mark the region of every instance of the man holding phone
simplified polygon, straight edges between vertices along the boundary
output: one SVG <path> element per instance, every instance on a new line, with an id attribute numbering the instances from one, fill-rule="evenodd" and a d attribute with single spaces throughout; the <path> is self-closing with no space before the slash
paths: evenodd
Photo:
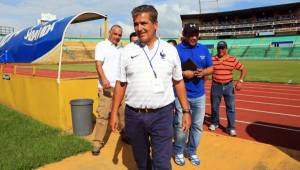
<path id="1" fill-rule="evenodd" d="M 210 75 L 213 71 L 212 62 L 211 56 L 206 46 L 197 43 L 199 38 L 199 30 L 197 24 L 189 23 L 184 26 L 183 33 L 183 42 L 176 47 L 181 61 L 183 73 L 184 80 L 191 111 L 191 127 L 189 132 L 184 132 L 182 129 L 181 117 L 184 112 L 177 98 L 175 101 L 176 107 L 176 111 L 174 121 L 175 134 L 174 151 L 174 159 L 177 164 L 181 166 L 185 164 L 184 154 L 191 160 L 192 165 L 199 165 L 200 161 L 196 153 L 197 149 L 203 130 L 203 124 L 205 113 L 205 85 L 204 76 Z M 188 135 L 189 137 L 188 142 L 186 143 Z"/>

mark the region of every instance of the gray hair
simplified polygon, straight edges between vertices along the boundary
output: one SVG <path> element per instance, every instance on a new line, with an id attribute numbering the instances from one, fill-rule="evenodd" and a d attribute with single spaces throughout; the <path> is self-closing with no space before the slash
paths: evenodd
<path id="1" fill-rule="evenodd" d="M 115 28 L 120 28 L 122 32 L 123 30 L 123 29 L 120 25 L 116 24 L 112 26 L 109 31 L 111 31 Z"/>
<path id="2" fill-rule="evenodd" d="M 135 7 L 131 12 L 133 20 L 134 19 L 139 15 L 142 13 L 146 13 L 145 12 L 150 14 L 150 21 L 153 23 L 157 22 L 158 14 L 157 10 L 153 7 L 155 6 L 149 5 L 142 5 Z"/>

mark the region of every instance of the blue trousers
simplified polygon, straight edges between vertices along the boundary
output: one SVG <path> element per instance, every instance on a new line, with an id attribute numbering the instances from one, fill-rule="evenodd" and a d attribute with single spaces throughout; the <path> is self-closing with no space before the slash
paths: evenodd
<path id="1" fill-rule="evenodd" d="M 139 170 L 171 170 L 171 164 L 170 162 L 172 154 L 172 149 L 173 127 L 172 128 L 174 104 L 172 103 L 154 112 L 142 113 L 144 112 L 137 112 L 126 105 L 125 112 L 125 123 L 126 125 L 125 132 L 129 139 L 132 145 L 134 157 L 137 164 Z M 150 151 L 150 146 L 151 148 L 151 154 Z"/>
<path id="2" fill-rule="evenodd" d="M 235 129 L 235 102 L 234 87 L 233 82 L 228 83 L 230 84 L 223 85 L 216 83 L 213 80 L 211 90 L 211 113 L 212 111 L 211 119 L 211 123 L 217 125 L 219 124 L 219 107 L 221 100 L 222 97 L 224 97 L 226 107 L 227 121 L 228 123 L 227 128 L 228 130 Z"/>

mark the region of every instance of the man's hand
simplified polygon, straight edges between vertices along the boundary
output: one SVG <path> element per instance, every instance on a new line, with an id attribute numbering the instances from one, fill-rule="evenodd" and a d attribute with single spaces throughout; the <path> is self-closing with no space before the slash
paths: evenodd
<path id="1" fill-rule="evenodd" d="M 103 83 L 103 87 L 104 89 L 108 89 L 111 88 L 110 83 L 107 79 L 105 79 L 101 82 Z"/>
<path id="2" fill-rule="evenodd" d="M 119 131 L 118 122 L 119 121 L 118 118 L 117 114 L 111 114 L 110 120 L 110 124 L 112 132 L 118 132 Z"/>
<path id="3" fill-rule="evenodd" d="M 187 79 L 190 79 L 194 77 L 195 76 L 194 71 L 188 70 L 184 71 L 183 72 L 183 77 Z"/>
<path id="4" fill-rule="evenodd" d="M 242 83 L 241 82 L 237 82 L 235 86 L 235 89 L 238 91 L 240 91 L 242 87 Z"/>
<path id="5" fill-rule="evenodd" d="M 198 68 L 195 72 L 195 76 L 197 76 L 197 78 L 201 78 L 205 76 L 204 71 L 203 69 Z"/>
<path id="6" fill-rule="evenodd" d="M 189 113 L 184 113 L 182 117 L 182 130 L 187 133 L 190 127 L 191 123 L 191 114 Z"/>

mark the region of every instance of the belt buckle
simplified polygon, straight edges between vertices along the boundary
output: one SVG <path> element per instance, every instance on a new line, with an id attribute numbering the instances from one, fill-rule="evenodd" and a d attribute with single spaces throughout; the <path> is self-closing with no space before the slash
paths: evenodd
<path id="1" fill-rule="evenodd" d="M 145 112 L 148 113 L 148 109 L 146 108 L 145 107 Z"/>

